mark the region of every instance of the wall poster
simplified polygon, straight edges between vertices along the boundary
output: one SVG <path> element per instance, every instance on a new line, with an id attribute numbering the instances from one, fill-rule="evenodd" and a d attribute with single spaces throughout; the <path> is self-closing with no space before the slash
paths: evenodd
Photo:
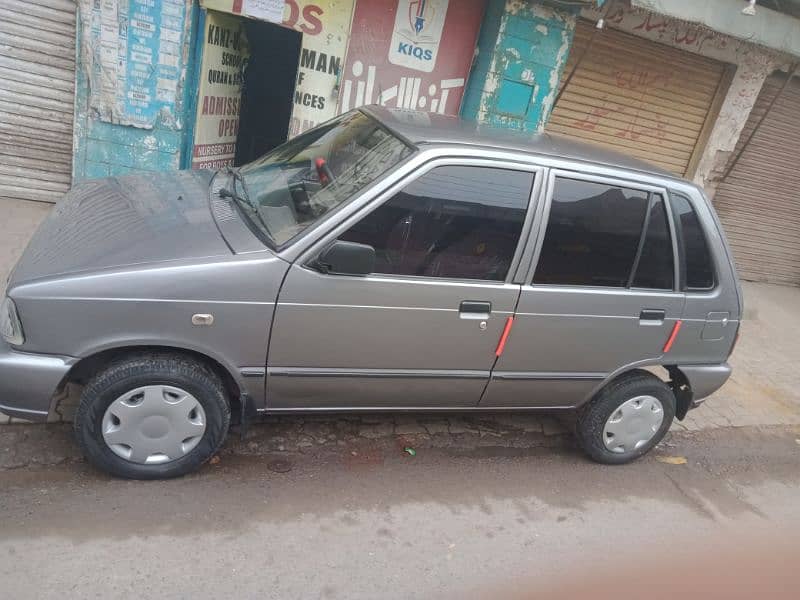
<path id="1" fill-rule="evenodd" d="M 350 40 L 339 103 L 341 112 L 366 104 L 376 103 L 386 106 L 454 115 L 458 113 L 466 79 L 470 70 L 477 37 L 484 11 L 485 0 L 357 0 L 354 11 Z"/>
<path id="2" fill-rule="evenodd" d="M 175 125 L 178 90 L 182 81 L 185 61 L 183 54 L 191 2 L 186 0 L 80 0 L 81 13 L 87 16 L 81 20 L 82 32 L 81 61 L 89 79 L 89 105 L 102 121 L 151 129 L 160 116 L 170 125 Z"/>
<path id="3" fill-rule="evenodd" d="M 341 73 L 347 47 L 354 0 L 285 0 L 281 25 L 303 33 L 299 70 L 293 99 L 294 103 L 289 131 L 290 138 L 336 116 Z M 247 0 L 202 0 L 201 5 L 206 8 L 254 18 L 261 18 L 260 14 L 252 14 L 252 4 Z"/>
<path id="4" fill-rule="evenodd" d="M 240 105 L 244 67 L 248 56 L 247 43 L 241 19 L 209 10 L 205 20 L 205 42 L 201 66 L 191 166 L 195 169 L 211 168 L 216 169 L 233 164 L 239 125 Z"/>

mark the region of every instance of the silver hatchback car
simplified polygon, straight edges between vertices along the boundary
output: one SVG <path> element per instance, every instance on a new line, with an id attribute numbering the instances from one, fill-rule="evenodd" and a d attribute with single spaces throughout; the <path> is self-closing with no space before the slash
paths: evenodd
<path id="1" fill-rule="evenodd" d="M 247 420 L 257 414 L 308 411 L 468 411 L 573 410 L 578 442 L 595 461 L 623 464 L 649 451 L 677 419 L 725 383 L 742 312 L 742 296 L 726 241 L 710 203 L 696 185 L 632 159 L 548 135 L 531 136 L 477 127 L 454 118 L 371 107 L 341 115 L 238 169 L 123 177 L 81 183 L 66 195 L 38 230 L 10 277 L 3 305 L 0 356 L 0 410 L 14 416 L 45 421 L 56 393 L 69 381 L 84 385 L 74 424 L 78 441 L 90 462 L 115 475 L 134 478 L 173 477 L 194 470 L 218 450 L 233 419 Z"/>

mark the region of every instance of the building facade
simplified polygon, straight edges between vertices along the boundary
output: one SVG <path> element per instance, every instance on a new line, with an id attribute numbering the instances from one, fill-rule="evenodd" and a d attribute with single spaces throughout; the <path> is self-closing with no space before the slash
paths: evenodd
<path id="1" fill-rule="evenodd" d="M 279 3 L 232 0 L 8 0 L 0 8 L 1 63 L 7 82 L 0 90 L 0 198 L 4 213 L 24 215 L 0 225 L 2 267 L 7 270 L 36 222 L 72 183 L 92 178 L 180 168 L 215 168 L 247 162 L 295 135 L 354 107 L 374 103 L 423 112 L 457 115 L 482 123 L 534 133 L 548 131 L 617 149 L 699 182 L 712 195 L 745 278 L 800 285 L 800 238 L 797 234 L 800 136 L 800 83 L 789 75 L 800 55 L 800 12 L 779 13 L 760 1 L 753 16 L 743 15 L 740 0 L 710 0 L 714 14 L 698 10 L 693 2 L 522 0 L 288 0 Z"/>

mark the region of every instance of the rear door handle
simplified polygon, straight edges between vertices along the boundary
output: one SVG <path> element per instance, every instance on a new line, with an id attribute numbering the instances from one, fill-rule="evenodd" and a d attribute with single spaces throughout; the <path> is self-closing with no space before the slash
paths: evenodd
<path id="1" fill-rule="evenodd" d="M 666 316 L 665 310 L 657 309 L 643 309 L 640 313 L 639 318 L 640 324 L 662 324 Z"/>
<path id="2" fill-rule="evenodd" d="M 479 301 L 465 300 L 460 303 L 459 309 L 460 317 L 467 319 L 484 319 L 488 318 L 491 312 L 492 308 L 491 302 L 485 301 Z"/>

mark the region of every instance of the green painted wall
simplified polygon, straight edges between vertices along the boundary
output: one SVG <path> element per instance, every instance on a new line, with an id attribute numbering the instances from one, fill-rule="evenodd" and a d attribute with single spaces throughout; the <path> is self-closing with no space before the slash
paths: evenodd
<path id="1" fill-rule="evenodd" d="M 507 0 L 497 16 L 496 25 L 494 19 L 494 2 L 490 7 L 479 40 L 481 54 L 469 81 L 461 116 L 492 125 L 524 131 L 537 132 L 543 128 L 549 117 L 572 42 L 577 16 L 577 8 L 573 9 L 551 6 L 538 2 Z M 490 58 L 481 60 L 484 48 L 492 44 Z"/>

